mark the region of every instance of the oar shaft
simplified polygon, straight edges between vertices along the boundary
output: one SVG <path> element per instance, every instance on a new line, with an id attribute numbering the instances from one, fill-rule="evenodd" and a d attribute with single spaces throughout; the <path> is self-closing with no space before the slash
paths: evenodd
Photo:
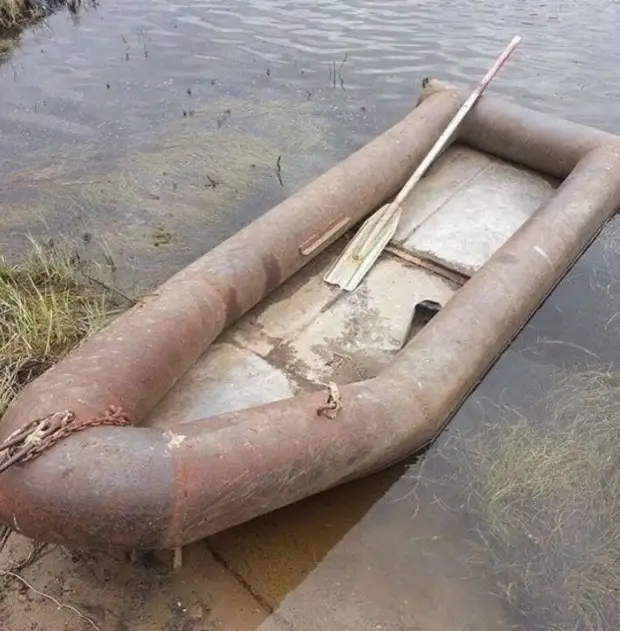
<path id="1" fill-rule="evenodd" d="M 426 172 L 441 151 L 445 148 L 453 134 L 480 97 L 495 75 L 508 59 L 520 41 L 520 36 L 515 36 L 459 110 L 435 143 L 431 149 L 393 201 L 381 219 L 357 250 L 356 258 L 364 258 L 376 237 L 398 211 L 402 203 Z"/>
<path id="2" fill-rule="evenodd" d="M 398 204 L 402 203 L 415 185 L 427 170 L 440 152 L 444 149 L 452 135 L 475 104 L 486 88 L 514 50 L 518 44 L 521 38 L 516 36 L 494 64 L 454 117 L 421 163 L 395 199 L 393 203 Z"/>

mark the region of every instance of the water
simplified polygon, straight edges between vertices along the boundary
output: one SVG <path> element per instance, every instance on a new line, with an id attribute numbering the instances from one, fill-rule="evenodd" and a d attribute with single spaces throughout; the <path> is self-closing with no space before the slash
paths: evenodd
<path id="1" fill-rule="evenodd" d="M 400 118 L 412 105 L 425 75 L 472 84 L 516 33 L 524 37 L 518 50 L 490 90 L 529 106 L 614 132 L 620 133 L 619 85 L 615 60 L 620 3 L 610 0 L 549 2 L 396 0 L 183 2 L 102 0 L 100 6 L 73 19 L 61 12 L 24 35 L 0 67 L 0 249 L 10 257 L 19 253 L 28 235 L 70 239 L 86 256 L 100 259 L 109 281 L 129 292 L 143 292 L 232 233 Z M 558 620 L 555 608 L 518 596 L 520 568 L 496 572 L 497 548 L 485 556 L 475 544 L 490 528 L 472 498 L 448 491 L 444 483 L 455 471 L 440 456 L 451 438 L 478 426 L 482 415 L 494 415 L 488 401 L 516 408 L 551 388 L 556 371 L 613 370 L 618 358 L 618 266 L 615 256 L 618 229 L 613 221 L 524 331 L 456 418 L 425 464 L 400 465 L 380 475 L 309 500 L 188 548 L 184 569 L 173 577 L 157 558 L 144 567 L 128 568 L 105 556 L 52 551 L 27 576 L 37 586 L 89 613 L 105 629 L 291 629 L 417 629 L 543 628 Z M 0 609 L 18 629 L 34 623 L 52 631 L 84 622 L 40 598 L 7 598 Z M 282 181 L 277 178 L 276 161 L 281 157 Z"/>

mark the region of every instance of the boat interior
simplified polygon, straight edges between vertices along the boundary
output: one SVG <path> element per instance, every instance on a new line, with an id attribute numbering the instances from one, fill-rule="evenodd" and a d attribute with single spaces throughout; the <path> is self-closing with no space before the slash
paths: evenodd
<path id="1" fill-rule="evenodd" d="M 343 249 L 350 234 L 337 241 L 218 338 L 150 413 L 144 424 L 164 427 L 288 398 L 301 391 L 323 388 L 331 382 L 340 385 L 374 377 L 424 324 L 435 310 L 443 306 L 555 191 L 560 181 L 459 144 L 453 144 L 442 154 L 404 203 L 402 218 L 394 238 L 356 290 L 347 292 L 322 280 L 325 273 Z M 415 306 L 427 307 L 426 312 Z"/>

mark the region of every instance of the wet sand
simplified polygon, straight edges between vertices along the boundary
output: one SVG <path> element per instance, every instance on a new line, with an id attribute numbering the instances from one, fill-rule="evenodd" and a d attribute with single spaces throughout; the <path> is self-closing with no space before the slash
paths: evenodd
<path id="1" fill-rule="evenodd" d="M 158 629 L 192 631 L 230 630 L 243 631 L 310 631 L 328 628 L 346 631 L 419 629 L 426 631 L 460 631 L 513 628 L 501 601 L 484 578 L 473 573 L 462 554 L 460 526 L 440 507 L 415 494 L 407 471 L 402 465 L 367 480 L 334 490 L 184 548 L 182 568 L 172 569 L 172 552 L 140 553 L 131 561 L 123 553 L 71 551 L 54 545 L 43 551 L 39 559 L 19 573 L 37 590 L 49 595 L 47 599 L 15 579 L 10 579 L 0 606 L 2 628 L 55 631 L 96 628 L 106 631 Z M 2 556 L 3 566 L 11 555 L 15 560 L 27 556 L 30 542 L 14 535 Z M 60 610 L 50 597 L 67 606 Z M 90 623 L 69 606 L 90 618 Z"/>

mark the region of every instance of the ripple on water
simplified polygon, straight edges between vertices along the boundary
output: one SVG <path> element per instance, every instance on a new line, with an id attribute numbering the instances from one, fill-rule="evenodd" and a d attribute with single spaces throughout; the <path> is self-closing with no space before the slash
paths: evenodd
<path id="1" fill-rule="evenodd" d="M 78 30 L 62 14 L 49 20 L 50 29 L 27 34 L 17 62 L 0 69 L 0 129 L 11 139 L 12 112 L 40 108 L 76 123 L 95 127 L 101 140 L 120 142 L 129 134 L 155 128 L 181 111 L 186 87 L 192 85 L 199 100 L 229 94 L 240 96 L 258 90 L 295 98 L 310 92 L 350 110 L 352 101 L 362 101 L 382 112 L 377 128 L 409 106 L 423 76 L 432 75 L 471 85 L 517 31 L 524 39 L 514 58 L 496 79 L 492 89 L 533 106 L 612 130 L 620 128 L 620 112 L 612 105 L 620 95 L 615 64 L 608 53 L 615 47 L 619 6 L 613 0 L 540 2 L 536 3 L 465 0 L 449 4 L 434 1 L 360 0 L 340 2 L 237 0 L 224 4 L 210 0 L 175 3 L 169 0 L 139 1 L 130 4 L 108 0 L 82 18 Z M 30 144 L 40 144 L 33 122 L 14 129 L 27 137 Z M 335 88 L 331 72 L 335 64 L 339 76 Z"/>

